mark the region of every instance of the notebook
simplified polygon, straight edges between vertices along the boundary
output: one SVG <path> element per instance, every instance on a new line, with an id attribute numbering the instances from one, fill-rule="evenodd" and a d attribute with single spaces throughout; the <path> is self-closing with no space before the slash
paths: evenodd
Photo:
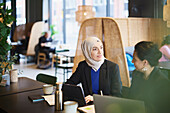
<path id="1" fill-rule="evenodd" d="M 94 101 L 95 109 L 96 113 L 145 113 L 145 108 L 144 103 L 143 101 L 139 101 L 130 99 L 121 98 L 110 96 L 102 96 L 94 94 L 93 97 L 94 97 Z"/>
<path id="2" fill-rule="evenodd" d="M 78 106 L 80 107 L 86 105 L 85 99 L 82 92 L 81 87 L 79 86 L 68 84 L 64 84 L 62 89 L 63 91 L 64 102 L 65 101 L 70 101 L 68 100 L 73 101 L 74 101 L 78 102 Z"/>
<path id="3" fill-rule="evenodd" d="M 27 97 L 33 102 L 37 102 L 42 101 L 45 99 L 40 95 L 31 95 Z"/>

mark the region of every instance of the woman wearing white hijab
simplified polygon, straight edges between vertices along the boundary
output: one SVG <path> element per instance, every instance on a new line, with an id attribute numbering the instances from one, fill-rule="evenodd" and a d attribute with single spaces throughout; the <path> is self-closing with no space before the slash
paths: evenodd
<path id="1" fill-rule="evenodd" d="M 66 84 L 72 84 L 76 85 L 80 83 L 82 83 L 82 86 L 84 91 L 86 103 L 87 103 L 94 100 L 93 99 L 92 94 L 99 94 L 116 96 L 120 96 L 121 94 L 121 86 L 122 88 L 120 77 L 119 66 L 116 64 L 104 58 L 103 45 L 101 41 L 96 37 L 89 37 L 84 40 L 81 46 L 83 54 L 85 58 L 85 60 L 79 63 L 79 64 L 76 70 L 70 78 L 70 79 L 67 80 Z"/>

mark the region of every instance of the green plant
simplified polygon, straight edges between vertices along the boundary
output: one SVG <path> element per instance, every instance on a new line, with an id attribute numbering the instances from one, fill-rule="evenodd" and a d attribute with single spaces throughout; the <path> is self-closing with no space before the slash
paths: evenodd
<path id="1" fill-rule="evenodd" d="M 4 9 L 4 3 L 0 3 L 0 69 L 1 73 L 4 69 L 6 70 L 10 69 L 12 64 L 14 63 L 14 58 L 15 60 L 16 56 L 10 56 L 12 57 L 8 58 L 8 51 L 12 48 L 7 41 L 9 34 L 10 34 L 11 26 L 12 22 L 16 19 L 12 16 L 12 9 L 7 9 L 9 8 Z"/>
<path id="2" fill-rule="evenodd" d="M 51 35 L 50 36 L 52 39 L 53 35 L 54 35 L 58 33 L 59 32 L 54 30 L 55 25 L 50 25 L 50 29 Z M 43 35 L 46 33 L 44 32 L 40 33 Z"/>
<path id="3" fill-rule="evenodd" d="M 16 19 L 11 15 L 12 10 L 7 8 L 8 9 L 3 10 L 5 9 L 3 9 L 4 3 L 0 3 L 0 20 L 1 18 L 0 25 L 0 55 L 7 55 L 8 52 L 11 48 L 12 47 L 8 44 L 7 39 L 10 33 L 11 27 L 11 25 L 10 27 L 11 23 Z"/>
<path id="4" fill-rule="evenodd" d="M 54 30 L 55 25 L 50 25 L 51 37 L 56 34 L 59 32 Z"/>

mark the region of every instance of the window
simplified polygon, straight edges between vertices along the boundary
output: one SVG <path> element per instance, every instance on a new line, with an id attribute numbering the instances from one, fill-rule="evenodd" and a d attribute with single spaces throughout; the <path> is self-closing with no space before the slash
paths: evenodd
<path id="1" fill-rule="evenodd" d="M 25 0 L 16 0 L 16 24 L 17 26 L 23 24 L 27 23 L 26 22 L 25 9 Z"/>
<path id="2" fill-rule="evenodd" d="M 60 40 L 60 43 L 63 43 L 63 31 L 66 31 L 65 35 L 66 37 L 66 44 L 68 44 L 73 48 L 75 49 L 76 47 L 78 36 L 79 29 L 80 27 L 76 21 L 76 17 L 75 12 L 77 11 L 78 7 L 78 5 L 82 5 L 82 0 L 65 0 L 65 8 L 66 6 L 65 15 L 66 18 L 65 23 L 66 27 L 63 27 L 64 23 L 63 22 L 64 17 L 63 16 L 63 0 L 51 0 L 52 4 L 51 9 L 50 7 L 52 14 L 51 18 L 52 22 L 51 22 L 54 26 L 55 24 L 55 30 L 59 32 L 53 37 L 57 40 Z M 124 17 L 128 17 L 128 0 L 110 0 L 110 16 L 116 18 Z M 92 5 L 95 12 L 95 17 L 106 17 L 106 10 L 107 0 L 85 0 L 85 5 Z"/>
<path id="3" fill-rule="evenodd" d="M 55 25 L 54 30 L 58 32 L 58 33 L 54 35 L 54 40 L 59 40 L 61 44 L 63 41 L 63 0 L 52 0 L 51 13 L 52 11 L 51 19 L 52 17 L 51 21 L 52 19 L 51 24 L 54 25 Z"/>
<path id="4" fill-rule="evenodd" d="M 110 5 L 110 16 L 116 18 L 127 18 L 129 14 L 128 11 L 128 0 L 112 0 L 111 4 Z"/>

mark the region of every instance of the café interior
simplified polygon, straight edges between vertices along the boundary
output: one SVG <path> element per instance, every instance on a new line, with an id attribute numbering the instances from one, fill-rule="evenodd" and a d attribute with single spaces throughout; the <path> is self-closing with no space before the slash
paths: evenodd
<path id="1" fill-rule="evenodd" d="M 119 67 L 121 83 L 121 92 L 126 94 L 126 89 L 130 88 L 132 83 L 133 78 L 132 75 L 136 68 L 133 59 L 135 47 L 136 44 L 141 41 L 150 41 L 156 44 L 159 50 L 161 48 L 164 37 L 170 35 L 170 0 L 0 0 L 1 7 L 0 18 L 1 25 L 0 26 L 0 57 L 1 55 L 0 64 L 0 113 L 138 113 L 149 113 L 144 103 L 144 107 L 135 111 L 126 108 L 122 108 L 117 111 L 117 108 L 112 106 L 114 104 L 110 101 L 115 101 L 113 98 L 100 92 L 101 97 L 93 96 L 94 100 L 91 105 L 80 106 L 79 101 L 73 99 L 79 98 L 82 93 L 84 98 L 83 83 L 78 84 L 78 87 L 83 91 L 79 94 L 70 92 L 79 91 L 74 89 L 66 92 L 74 97 L 66 102 L 64 98 L 67 94 L 62 92 L 62 86 L 72 75 L 78 68 L 80 62 L 87 59 L 85 58 L 81 47 L 84 40 L 90 37 L 97 37 L 103 44 L 104 57 L 112 62 L 116 63 Z M 48 54 L 36 48 L 40 42 L 40 37 L 45 37 L 46 32 L 53 41 L 45 43 L 45 48 L 51 48 L 56 52 L 48 52 Z M 168 80 L 170 79 L 170 54 L 167 62 L 159 62 L 156 67 L 162 71 Z M 10 29 L 6 37 L 3 35 L 5 31 L 3 25 Z M 4 14 L 9 15 L 10 25 L 5 19 Z M 105 112 L 106 105 L 114 107 L 109 112 L 108 108 Z M 132 102 L 133 105 L 129 104 L 129 108 L 139 105 Z M 104 99 L 102 104 L 97 104 L 99 100 L 96 99 Z M 7 49 L 6 55 L 2 51 Z M 68 101 L 73 103 L 66 105 Z M 5 37 L 5 41 L 3 44 L 3 37 Z M 3 11 L 9 12 L 11 13 L 4 13 Z M 35 99 L 36 95 L 40 96 Z M 48 88 L 52 85 L 52 89 Z M 170 93 L 170 89 L 166 92 Z M 50 94 L 48 90 L 52 90 Z M 127 100 L 119 100 L 123 102 Z M 169 47 L 169 54 L 170 52 L 170 45 Z M 6 22 L 8 24 L 2 24 Z M 127 109 L 124 112 L 123 109 Z"/>

